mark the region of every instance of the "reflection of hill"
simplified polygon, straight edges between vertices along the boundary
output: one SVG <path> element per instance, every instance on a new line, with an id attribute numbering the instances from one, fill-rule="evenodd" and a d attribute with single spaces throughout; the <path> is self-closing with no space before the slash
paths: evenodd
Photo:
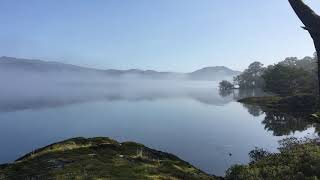
<path id="1" fill-rule="evenodd" d="M 218 106 L 222 106 L 232 101 L 232 97 L 223 98 L 219 96 L 217 90 L 214 88 L 189 88 L 182 87 L 168 88 L 140 88 L 123 85 L 119 85 L 111 87 L 100 85 L 98 87 L 90 86 L 72 85 L 74 86 L 68 86 L 50 87 L 50 88 L 31 92 L 26 87 L 25 91 L 29 93 L 20 93 L 25 90 L 19 91 L 17 90 L 9 92 L 8 90 L 5 94 L 0 95 L 0 112 L 7 112 L 31 109 L 49 108 L 94 101 L 126 101 L 130 102 L 141 101 L 151 101 L 165 99 L 174 99 L 172 98 L 181 99 L 181 98 L 192 99 L 200 103 Z"/>
<path id="2" fill-rule="evenodd" d="M 218 91 L 214 89 L 213 89 L 209 91 L 196 92 L 192 92 L 188 93 L 188 97 L 189 97 L 195 100 L 204 104 L 212 105 L 221 106 L 225 105 L 233 101 L 232 97 L 221 97 L 218 95 Z"/>

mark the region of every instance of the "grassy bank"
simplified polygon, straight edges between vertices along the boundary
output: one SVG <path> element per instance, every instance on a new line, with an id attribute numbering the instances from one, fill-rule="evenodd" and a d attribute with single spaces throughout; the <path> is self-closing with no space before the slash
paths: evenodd
<path id="1" fill-rule="evenodd" d="M 195 179 L 212 180 L 219 179 L 203 172 L 186 162 L 171 154 L 166 153 L 154 150 L 137 143 L 131 142 L 120 143 L 108 138 L 92 138 L 88 139 L 82 138 L 76 138 L 53 144 L 30 153 L 20 158 L 15 162 L 11 164 L 0 165 L 0 179 L 77 179 L 174 179 Z"/>
<path id="2" fill-rule="evenodd" d="M 293 111 L 308 112 L 316 111 L 318 108 L 318 97 L 315 96 L 310 94 L 297 94 L 299 95 L 285 96 L 287 97 L 275 96 L 255 97 L 250 97 L 238 100 L 238 102 L 249 104 L 262 106 L 268 108 L 272 110 L 287 111 Z"/>
<path id="3" fill-rule="evenodd" d="M 298 94 L 300 95 L 286 96 L 288 97 L 275 96 L 255 97 L 251 97 L 238 100 L 238 102 L 251 105 L 256 105 L 260 107 L 263 111 L 268 112 L 279 112 L 291 114 L 295 114 L 304 115 L 306 120 L 310 120 L 318 122 L 320 122 L 319 99 L 313 95 L 307 94 Z"/>

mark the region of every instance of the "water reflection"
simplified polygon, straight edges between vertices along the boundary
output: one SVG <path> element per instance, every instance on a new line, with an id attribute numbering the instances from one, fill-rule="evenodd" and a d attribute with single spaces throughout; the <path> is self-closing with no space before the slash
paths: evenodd
<path id="1" fill-rule="evenodd" d="M 243 104 L 243 108 L 244 106 L 252 116 L 258 117 L 262 115 L 264 115 L 264 119 L 261 123 L 265 126 L 265 130 L 270 131 L 272 132 L 274 136 L 282 136 L 294 134 L 296 132 L 301 132 L 306 130 L 311 127 L 315 127 L 316 128 L 316 132 L 319 133 L 319 128 L 317 129 L 318 124 L 314 123 L 310 120 L 309 119 L 310 112 L 287 112 L 271 111 L 267 109 L 257 105 L 253 105 Z"/>
<path id="2" fill-rule="evenodd" d="M 307 118 L 306 114 L 300 113 L 302 114 L 291 115 L 286 113 L 276 112 L 265 112 L 265 117 L 263 121 L 261 123 L 265 125 L 265 129 L 269 131 L 272 131 L 274 136 L 278 136 L 289 135 L 295 133 L 296 131 L 300 131 L 301 132 L 313 126 L 313 125 L 314 124 L 307 120 Z"/>
<path id="3" fill-rule="evenodd" d="M 148 85 L 144 83 L 142 89 L 137 86 L 92 86 L 79 86 L 39 89 L 35 93 L 33 88 L 29 91 L 26 87 L 20 92 L 18 88 L 0 94 L 0 110 L 6 113 L 0 113 L 0 142 L 5 145 L 0 150 L 0 163 L 10 162 L 35 149 L 52 143 L 73 137 L 83 136 L 88 137 L 104 136 L 113 138 L 119 141 L 136 141 L 155 149 L 175 154 L 199 168 L 207 172 L 223 176 L 226 169 L 233 164 L 239 163 L 243 164 L 248 162 L 248 152 L 255 147 L 261 147 L 275 152 L 281 137 L 276 137 L 266 131 L 259 121 L 264 118 L 265 112 L 258 107 L 242 105 L 233 101 L 237 99 L 254 95 L 259 96 L 261 91 L 234 91 L 221 95 L 215 85 L 208 87 L 206 82 L 201 86 L 189 82 L 174 86 L 167 83 Z M 266 122 L 273 125 L 267 131 L 274 131 L 277 123 Z M 257 117 L 252 118 L 250 113 Z M 278 122 L 277 118 L 273 119 Z"/>
<path id="4" fill-rule="evenodd" d="M 254 116 L 254 117 L 258 117 L 264 114 L 264 111 L 261 109 L 262 108 L 256 105 L 244 104 L 242 104 L 244 108 L 248 110 L 248 113 Z"/>
<path id="5" fill-rule="evenodd" d="M 219 95 L 222 97 L 228 97 L 232 95 L 235 91 L 233 90 L 219 90 Z M 233 96 L 234 98 L 234 95 Z"/>
<path id="6" fill-rule="evenodd" d="M 37 109 L 57 107 L 88 102 L 99 101 L 106 101 L 110 102 L 117 101 L 126 101 L 130 102 L 147 101 L 155 101 L 161 99 L 166 99 L 179 98 L 190 99 L 204 104 L 216 106 L 223 106 L 233 101 L 247 97 L 268 95 L 260 89 L 244 90 L 238 90 L 220 91 L 216 88 L 212 87 L 210 88 L 206 87 L 198 88 L 190 87 L 176 88 L 144 88 L 142 89 L 130 87 L 114 87 L 106 89 L 100 88 L 67 88 L 55 89 L 54 94 L 47 91 L 43 94 L 38 92 L 35 94 L 21 94 L 18 96 L 8 96 L 0 95 L 0 112 L 11 112 L 30 109 Z M 274 136 L 278 136 L 289 135 L 294 133 L 303 131 L 311 127 L 315 127 L 318 133 L 320 130 L 320 125 L 307 121 L 309 112 L 285 112 L 270 111 L 263 107 L 257 105 L 243 104 L 242 105 L 252 116 L 257 117 L 264 116 L 262 123 L 264 126 L 265 130 L 272 132 Z"/>
<path id="7" fill-rule="evenodd" d="M 320 134 L 320 125 L 309 120 L 309 116 L 311 112 L 305 111 L 291 111 L 283 112 L 271 110 L 261 106 L 248 104 L 243 103 L 242 106 L 247 109 L 248 113 L 255 117 L 265 116 L 262 122 L 261 122 L 264 126 L 265 130 L 272 132 L 274 136 L 285 136 L 293 134 L 296 132 L 302 132 L 314 126 L 316 133 Z M 253 89 L 251 90 L 237 90 L 233 92 L 232 91 L 222 92 L 218 93 L 223 97 L 232 96 L 236 100 L 238 100 L 247 97 L 260 96 L 269 95 L 264 93 L 261 89 Z"/>
<path id="8" fill-rule="evenodd" d="M 140 88 L 136 86 L 127 86 L 99 87 L 99 88 L 92 86 L 75 86 L 55 87 L 50 89 L 41 91 L 38 89 L 36 92 L 32 91 L 18 93 L 12 92 L 4 94 L 0 94 L 0 112 L 11 112 L 32 109 L 34 110 L 39 109 L 57 107 L 97 101 L 109 101 L 107 102 L 120 101 L 134 102 L 143 101 L 155 101 L 161 99 L 192 99 L 203 104 L 218 106 L 223 106 L 233 101 L 233 97 L 229 96 L 225 96 L 223 97 L 218 95 L 218 90 L 215 86 L 197 88 L 193 86 L 181 87 L 157 87 L 153 88 L 147 87 Z"/>

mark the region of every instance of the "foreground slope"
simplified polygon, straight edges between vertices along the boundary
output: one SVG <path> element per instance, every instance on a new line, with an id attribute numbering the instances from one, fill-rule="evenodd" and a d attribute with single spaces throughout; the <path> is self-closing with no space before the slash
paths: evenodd
<path id="1" fill-rule="evenodd" d="M 88 139 L 82 138 L 76 138 L 53 144 L 30 153 L 22 157 L 15 162 L 11 164 L 0 165 L 0 179 L 191 179 L 199 179 L 212 180 L 218 178 L 208 175 L 175 156 L 170 154 L 154 150 L 137 143 L 131 142 L 120 143 L 108 138 L 92 138 Z"/>

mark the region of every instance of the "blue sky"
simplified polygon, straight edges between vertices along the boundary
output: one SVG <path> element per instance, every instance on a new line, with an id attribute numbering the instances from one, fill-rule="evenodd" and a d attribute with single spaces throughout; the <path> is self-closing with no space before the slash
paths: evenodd
<path id="1" fill-rule="evenodd" d="M 311 55 L 315 51 L 308 33 L 300 28 L 301 24 L 286 0 L 89 0 L 0 0 L 0 23 L 0 56 L 9 56 L 57 61 L 74 64 L 105 69 L 109 68 L 124 69 L 134 68 L 187 72 L 207 66 L 224 65 L 239 70 L 243 70 L 253 61 L 259 60 L 266 65 L 272 64 L 289 56 L 296 56 L 300 57 Z M 306 2 L 320 13 L 320 1 L 310 0 Z"/>

